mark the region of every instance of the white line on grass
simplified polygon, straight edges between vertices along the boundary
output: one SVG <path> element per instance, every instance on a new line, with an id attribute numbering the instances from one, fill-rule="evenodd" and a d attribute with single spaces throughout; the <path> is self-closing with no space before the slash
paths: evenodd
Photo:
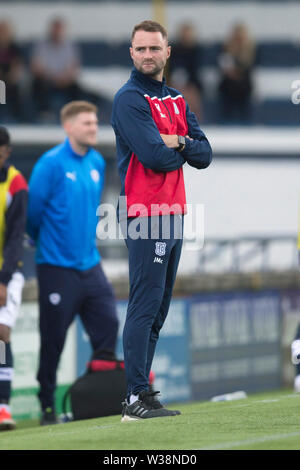
<path id="1" fill-rule="evenodd" d="M 87 431 L 90 431 L 102 429 L 113 428 L 117 426 L 117 424 L 113 424 L 111 425 L 95 425 L 81 429 L 79 429 L 67 431 L 66 427 L 64 431 L 58 431 L 57 429 L 57 424 L 53 427 L 49 425 L 47 430 L 41 434 L 39 436 L 44 437 L 48 439 L 51 438 L 55 438 L 59 436 L 79 434 L 83 434 Z M 36 437 L 29 434 L 25 434 L 23 435 L 19 434 L 18 437 L 19 440 L 22 441 L 32 440 L 33 437 Z M 19 431 L 24 431 L 22 430 L 17 430 L 14 434 L 18 432 Z M 64 426 L 63 422 L 62 424 L 58 426 Z M 36 430 L 36 428 L 29 428 L 32 429 Z"/>
<path id="2" fill-rule="evenodd" d="M 298 437 L 300 436 L 300 432 L 293 432 L 295 433 L 281 434 L 277 434 L 269 436 L 266 436 L 259 438 L 248 439 L 239 441 L 227 442 L 216 444 L 198 449 L 193 449 L 196 450 L 216 450 L 229 449 L 234 447 L 249 446 L 247 445 L 257 444 L 261 443 L 268 442 L 280 439 L 285 439 L 293 437 Z M 300 442 L 299 444 L 299 450 L 300 448 Z"/>
<path id="3" fill-rule="evenodd" d="M 270 399 L 254 400 L 249 397 L 250 399 L 248 403 L 241 403 L 240 405 L 240 400 L 234 402 L 229 400 L 229 402 L 230 403 L 231 403 L 236 407 L 248 407 L 253 405 L 254 404 L 261 404 L 278 402 L 287 398 L 299 399 L 300 397 L 300 393 L 293 393 L 295 394 L 282 395 L 275 399 Z M 228 402 L 226 401 L 221 401 L 223 402 L 218 402 L 223 404 Z"/>

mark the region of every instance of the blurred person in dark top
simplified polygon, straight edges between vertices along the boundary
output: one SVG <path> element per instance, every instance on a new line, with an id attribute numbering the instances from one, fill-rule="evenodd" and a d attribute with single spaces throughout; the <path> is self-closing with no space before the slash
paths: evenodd
<path id="1" fill-rule="evenodd" d="M 67 38 L 67 29 L 65 21 L 60 18 L 56 18 L 50 23 L 47 37 L 34 46 L 31 57 L 32 89 L 33 100 L 37 119 L 42 119 L 46 121 L 59 121 L 59 112 L 62 106 L 71 101 L 86 100 L 102 108 L 102 119 L 107 121 L 109 119 L 111 110 L 111 101 L 101 94 L 96 93 L 85 89 L 79 82 L 79 76 L 81 69 L 80 51 L 73 41 Z"/>
<path id="2" fill-rule="evenodd" d="M 22 119 L 21 88 L 21 83 L 23 68 L 23 61 L 21 51 L 14 39 L 11 25 L 6 21 L 0 21 L 0 79 L 5 83 L 6 91 L 6 104 L 1 106 L 1 114 L 3 119 L 12 119 L 18 121 Z"/>
<path id="3" fill-rule="evenodd" d="M 12 417 L 11 410 L 9 405 L 14 374 L 13 352 L 11 346 L 11 332 L 15 324 L 20 308 L 24 278 L 21 271 L 22 265 L 22 256 L 23 238 L 25 230 L 28 192 L 27 184 L 22 174 L 14 166 L 9 163 L 9 159 L 11 152 L 11 146 L 10 135 L 5 127 L 0 126 L 0 339 L 1 343 L 0 358 L 0 431 L 11 430 L 15 428 L 16 424 Z M 4 345 L 4 361 L 2 355 Z"/>
<path id="4" fill-rule="evenodd" d="M 219 67 L 221 72 L 221 76 L 219 85 L 220 105 L 220 121 L 226 123 L 246 123 L 251 121 L 251 98 L 253 86 L 252 83 L 252 72 L 255 60 L 255 45 L 248 32 L 247 27 L 243 24 L 236 24 L 233 28 L 227 40 L 222 47 L 222 51 L 219 57 Z"/>
<path id="5" fill-rule="evenodd" d="M 169 66 L 171 85 L 172 86 L 182 92 L 189 103 L 191 111 L 195 113 L 199 121 L 202 117 L 201 95 L 203 87 L 199 75 L 202 58 L 202 49 L 197 41 L 195 28 L 193 24 L 189 23 L 183 23 L 180 27 L 178 37 L 176 41 L 172 46 L 172 53 L 170 57 Z"/>
<path id="6" fill-rule="evenodd" d="M 66 36 L 66 23 L 61 19 L 56 17 L 50 24 L 47 37 L 35 45 L 32 52 L 31 61 L 31 70 L 33 77 L 33 96 L 36 108 L 38 113 L 45 113 L 54 112 L 67 102 L 75 100 L 80 97 L 80 88 L 78 84 L 78 78 L 80 67 L 80 60 L 79 51 L 75 45 Z"/>

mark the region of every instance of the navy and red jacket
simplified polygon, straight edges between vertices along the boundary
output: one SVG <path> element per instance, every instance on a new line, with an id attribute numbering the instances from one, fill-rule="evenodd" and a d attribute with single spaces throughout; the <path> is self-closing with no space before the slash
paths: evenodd
<path id="1" fill-rule="evenodd" d="M 164 78 L 162 82 L 153 79 L 134 68 L 128 81 L 117 93 L 114 99 L 111 123 L 115 131 L 119 174 L 121 179 L 121 196 L 127 196 L 127 214 L 119 214 L 120 219 L 127 217 L 173 214 L 184 214 L 186 210 L 186 200 L 182 165 L 186 162 L 199 170 L 208 167 L 212 159 L 212 150 L 206 137 L 199 127 L 196 117 L 190 110 L 183 96 L 176 89 L 166 86 Z M 193 140 L 186 138 L 186 146 L 182 152 L 167 147 L 159 134 L 190 136 Z"/>

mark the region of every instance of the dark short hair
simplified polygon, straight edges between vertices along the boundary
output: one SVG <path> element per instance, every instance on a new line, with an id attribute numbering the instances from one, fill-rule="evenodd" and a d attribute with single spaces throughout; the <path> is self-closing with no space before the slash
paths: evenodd
<path id="1" fill-rule="evenodd" d="M 131 37 L 132 41 L 137 31 L 155 32 L 159 32 L 162 34 L 163 38 L 167 40 L 168 42 L 168 35 L 166 30 L 162 25 L 157 22 L 150 20 L 144 20 L 144 21 L 134 26 Z"/>
<path id="2" fill-rule="evenodd" d="M 5 145 L 10 145 L 10 138 L 9 134 L 7 130 L 4 126 L 0 126 L 0 146 Z"/>
<path id="3" fill-rule="evenodd" d="M 97 106 L 89 102 L 85 101 L 72 101 L 63 106 L 63 107 L 60 112 L 61 123 L 62 122 L 63 123 L 69 119 L 73 118 L 74 117 L 83 112 L 92 112 L 96 114 L 98 113 L 98 109 Z"/>

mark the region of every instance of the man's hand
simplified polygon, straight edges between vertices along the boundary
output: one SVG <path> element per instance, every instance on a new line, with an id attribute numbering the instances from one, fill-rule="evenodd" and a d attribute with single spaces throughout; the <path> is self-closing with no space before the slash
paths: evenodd
<path id="1" fill-rule="evenodd" d="M 172 135 L 160 134 L 161 137 L 165 144 L 168 148 L 172 148 L 174 149 L 178 147 L 179 146 L 178 137 L 177 135 Z"/>
<path id="2" fill-rule="evenodd" d="M 7 286 L 4 284 L 0 283 L 0 307 L 2 307 L 6 305 L 7 299 Z"/>

